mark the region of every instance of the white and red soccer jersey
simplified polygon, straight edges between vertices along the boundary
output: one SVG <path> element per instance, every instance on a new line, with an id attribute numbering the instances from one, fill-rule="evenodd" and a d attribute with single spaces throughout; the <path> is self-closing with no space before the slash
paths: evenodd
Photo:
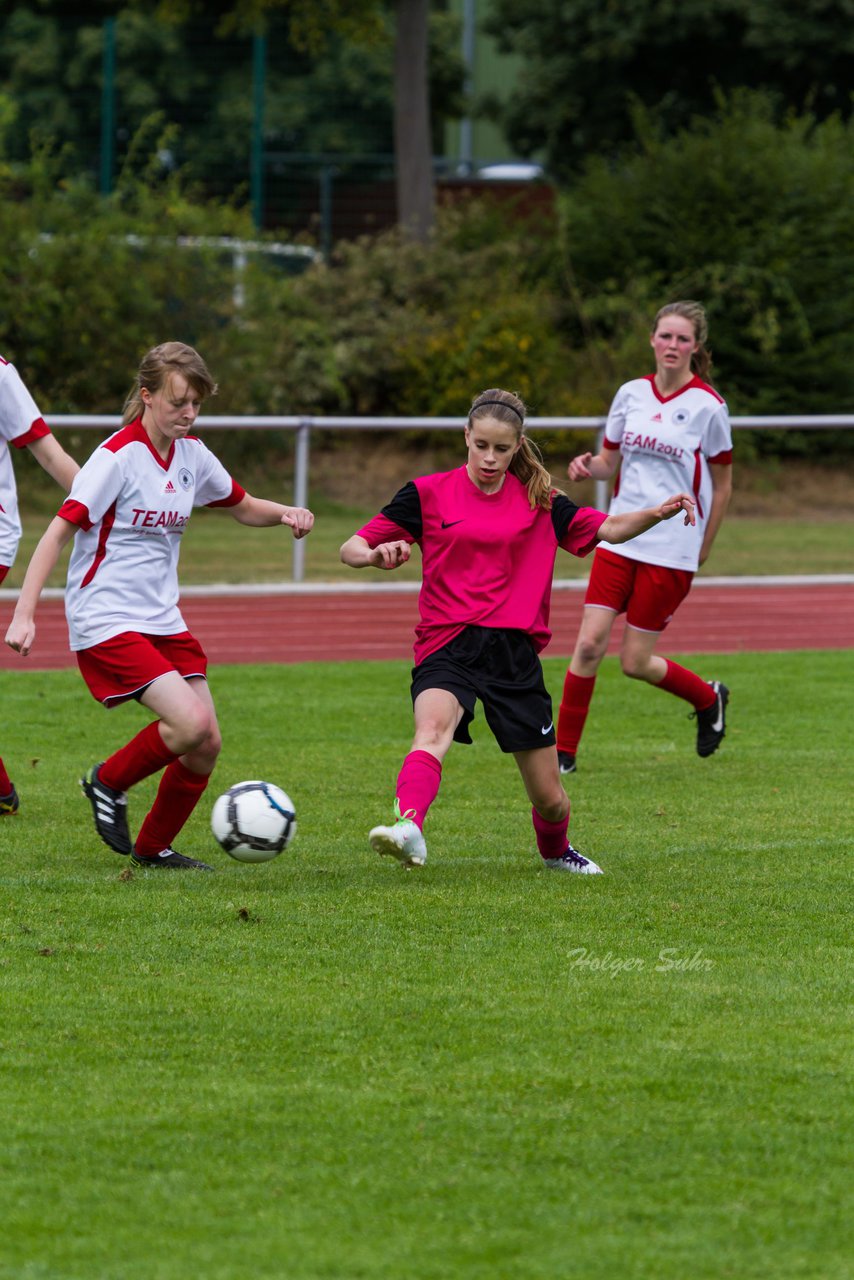
<path id="1" fill-rule="evenodd" d="M 556 495 L 551 510 L 531 509 L 526 489 L 516 477 L 507 472 L 501 490 L 486 495 L 471 480 L 465 465 L 452 471 L 420 477 L 404 486 L 378 516 L 357 532 L 373 548 L 384 542 L 399 540 L 419 544 L 422 555 L 422 582 L 414 653 L 416 665 L 448 643 L 468 625 L 521 630 L 530 635 L 537 651 L 542 650 L 552 636 L 548 626 L 553 569 L 558 546 L 581 557 L 593 550 L 604 514 L 589 508 L 579 508 L 563 495 Z"/>
<path id="2" fill-rule="evenodd" d="M 614 398 L 606 424 L 604 449 L 620 450 L 622 457 L 610 513 L 616 514 L 654 506 L 678 492 L 687 492 L 696 500 L 696 526 L 685 526 L 681 518 L 663 522 L 628 542 L 616 545 L 604 541 L 601 545 L 616 554 L 647 563 L 696 572 L 712 495 L 709 462 L 728 465 L 732 460 L 731 429 L 726 404 L 714 389 L 696 377 L 677 393 L 662 398 L 651 375 L 624 383 Z"/>
<path id="3" fill-rule="evenodd" d="M 33 399 L 13 365 L 0 357 L 0 566 L 12 566 L 22 531 L 18 511 L 17 491 L 9 448 L 9 443 L 20 449 L 51 433 Z"/>
<path id="4" fill-rule="evenodd" d="M 65 599 L 71 650 L 86 649 L 129 630 L 164 636 L 187 630 L 178 607 L 179 591 L 177 573 L 180 541 L 195 506 L 234 506 L 246 494 L 197 436 L 174 441 L 165 462 L 154 450 L 139 418 L 110 436 L 91 456 L 75 477 L 72 490 L 57 514 L 78 527 L 69 564 Z"/>

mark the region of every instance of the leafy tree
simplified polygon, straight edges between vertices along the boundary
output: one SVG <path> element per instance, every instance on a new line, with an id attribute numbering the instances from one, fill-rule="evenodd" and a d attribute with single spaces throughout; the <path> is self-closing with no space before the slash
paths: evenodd
<path id="1" fill-rule="evenodd" d="M 585 155 L 611 151 L 632 136 L 631 109 L 634 101 L 656 110 L 659 121 L 671 132 L 684 125 L 692 114 L 713 110 L 715 89 L 766 88 L 782 108 L 811 111 L 819 120 L 837 112 L 849 114 L 854 73 L 854 29 L 851 0 L 609 0 L 537 0 L 494 0 L 487 25 L 503 48 L 521 53 L 525 68 L 518 88 L 512 95 L 503 120 L 511 143 L 525 156 L 544 149 L 553 173 L 568 175 Z"/>
<path id="2" fill-rule="evenodd" d="M 395 144 L 393 95 L 395 30 L 391 9 L 379 0 L 292 0 L 234 4 L 234 0 L 211 0 L 203 5 L 187 0 L 130 0 L 126 3 L 76 3 L 72 11 L 59 0 L 22 3 L 0 18 L 0 90 L 17 109 L 19 126 L 9 141 L 9 159 L 25 161 L 36 139 L 70 147 L 76 160 L 92 174 L 98 173 L 104 17 L 116 15 L 118 159 L 151 115 L 181 127 L 161 156 L 165 169 L 180 166 L 215 193 L 246 196 L 252 117 L 250 34 L 262 23 L 268 46 L 265 122 L 265 147 L 285 153 L 392 153 Z M 429 75 L 435 99 L 447 112 L 459 107 L 463 70 L 456 46 L 456 31 L 446 14 L 431 15 Z M 404 174 L 403 203 L 418 186 L 406 171 L 416 156 L 432 171 L 430 131 L 422 132 L 418 150 L 411 146 L 405 129 L 400 141 Z M 429 122 L 438 139 L 442 122 L 436 111 Z"/>
<path id="3" fill-rule="evenodd" d="M 639 359 L 649 360 L 645 337 L 653 314 L 663 302 L 676 297 L 697 297 L 707 305 L 716 374 L 734 411 L 760 414 L 837 413 L 854 411 L 854 376 L 849 353 L 854 333 L 854 304 L 846 284 L 854 268 L 854 122 L 794 115 L 777 125 L 772 103 L 762 94 L 743 92 L 719 101 L 715 114 L 693 119 L 672 138 L 661 138 L 641 112 L 636 120 L 639 142 L 618 162 L 592 160 L 562 202 L 562 253 L 570 341 L 584 343 L 594 355 L 607 350 L 614 380 Z"/>

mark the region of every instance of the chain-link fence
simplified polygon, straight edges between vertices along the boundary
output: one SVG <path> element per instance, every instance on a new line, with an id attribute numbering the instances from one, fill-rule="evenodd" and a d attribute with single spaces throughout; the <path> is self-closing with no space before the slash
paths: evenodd
<path id="1" fill-rule="evenodd" d="M 5 99 L 7 121 L 5 150 L 11 161 L 28 159 L 39 146 L 59 148 L 72 172 L 88 173 L 102 194 L 113 192 L 126 167 L 156 184 L 178 169 L 207 196 L 250 206 L 257 230 L 275 231 L 279 240 L 308 239 L 326 253 L 335 241 L 381 230 L 396 223 L 390 48 L 361 49 L 333 43 L 322 59 L 310 58 L 291 45 L 284 18 L 270 15 L 264 34 L 225 33 L 201 14 L 176 27 L 131 8 L 104 18 L 82 16 L 77 6 L 29 3 L 0 15 L 0 126 Z M 548 187 L 533 193 L 530 184 L 509 171 L 496 174 L 510 181 L 478 180 L 476 164 L 461 176 L 458 162 L 437 155 L 435 168 L 440 200 L 455 200 L 473 190 L 489 190 L 498 198 L 548 199 Z"/>

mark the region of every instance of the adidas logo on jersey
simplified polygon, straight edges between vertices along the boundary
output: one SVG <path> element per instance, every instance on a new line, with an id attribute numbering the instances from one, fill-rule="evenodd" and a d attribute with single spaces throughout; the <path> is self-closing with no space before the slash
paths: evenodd
<path id="1" fill-rule="evenodd" d="M 662 423 L 662 417 L 660 411 L 651 417 L 650 421 L 654 423 Z"/>
<path id="2" fill-rule="evenodd" d="M 167 482 L 163 490 L 164 494 L 175 494 L 176 490 L 174 485 L 170 478 Z"/>

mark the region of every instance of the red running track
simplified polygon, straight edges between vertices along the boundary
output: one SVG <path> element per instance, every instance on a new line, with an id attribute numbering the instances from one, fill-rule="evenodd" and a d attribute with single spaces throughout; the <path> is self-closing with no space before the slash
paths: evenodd
<path id="1" fill-rule="evenodd" d="M 353 591 L 295 587 L 272 594 L 186 595 L 181 604 L 188 627 L 197 635 L 213 663 L 282 662 L 410 659 L 417 608 L 417 592 L 384 588 Z M 698 581 L 667 631 L 666 652 L 676 654 L 854 648 L 854 582 L 749 580 Z M 67 647 L 67 634 L 61 600 L 48 599 L 40 605 L 36 646 L 26 660 L 0 644 L 0 670 L 51 670 L 77 665 Z M 570 655 L 582 610 L 583 592 L 576 587 L 558 587 L 553 591 L 551 619 L 553 637 L 546 656 Z M 13 608 L 11 600 L 0 601 L 0 624 L 4 629 Z M 616 652 L 622 632 L 622 619 L 613 630 L 609 652 Z"/>

